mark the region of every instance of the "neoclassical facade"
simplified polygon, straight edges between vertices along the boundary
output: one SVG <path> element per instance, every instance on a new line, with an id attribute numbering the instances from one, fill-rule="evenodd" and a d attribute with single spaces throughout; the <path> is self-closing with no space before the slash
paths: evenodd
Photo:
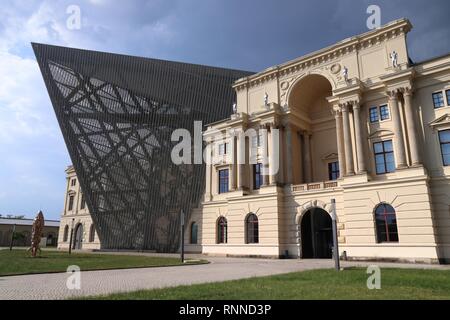
<path id="1" fill-rule="evenodd" d="M 61 216 L 58 241 L 58 249 L 68 249 L 70 244 L 72 233 L 72 249 L 82 249 L 93 250 L 100 249 L 100 242 L 82 191 L 73 166 L 69 166 L 66 170 L 66 178 L 67 182 L 64 205 L 64 210 Z"/>
<path id="2" fill-rule="evenodd" d="M 408 58 L 406 37 L 412 26 L 408 20 L 400 19 L 366 33 L 346 39 L 324 49 L 238 80 L 233 85 L 237 96 L 235 112 L 230 118 L 209 125 L 204 133 L 213 163 L 206 165 L 206 187 L 204 201 L 194 211 L 190 220 L 185 240 L 189 251 L 223 255 L 314 258 L 330 258 L 332 245 L 330 212 L 331 198 L 336 200 L 340 254 L 349 259 L 377 259 L 415 261 L 434 263 L 450 261 L 450 54 L 415 64 Z M 265 170 L 275 165 L 280 168 L 268 174 Z M 252 128 L 256 134 L 249 134 Z"/>

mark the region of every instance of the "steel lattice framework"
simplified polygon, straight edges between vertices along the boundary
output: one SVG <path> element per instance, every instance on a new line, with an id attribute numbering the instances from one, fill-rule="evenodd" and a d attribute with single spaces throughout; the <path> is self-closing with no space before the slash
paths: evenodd
<path id="1" fill-rule="evenodd" d="M 204 190 L 204 165 L 174 165 L 169 154 L 176 143 L 170 141 L 173 129 L 184 128 L 193 133 L 194 121 L 201 121 L 205 124 L 229 117 L 235 96 L 231 84 L 237 79 L 252 74 L 248 72 L 175 62 L 105 53 L 39 44 L 32 44 L 62 132 L 103 249 L 157 250 L 163 252 L 173 252 L 179 249 L 179 211 L 184 208 L 188 218 L 192 208 L 198 205 Z"/>

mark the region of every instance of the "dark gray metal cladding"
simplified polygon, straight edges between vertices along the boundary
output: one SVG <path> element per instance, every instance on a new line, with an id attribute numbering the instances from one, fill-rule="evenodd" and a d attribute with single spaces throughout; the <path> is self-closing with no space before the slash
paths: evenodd
<path id="1" fill-rule="evenodd" d="M 235 96 L 231 85 L 235 80 L 253 74 L 249 72 L 182 63 L 38 44 L 32 44 L 63 135 L 103 249 L 157 250 L 163 252 L 173 252 L 179 249 L 180 210 L 184 209 L 188 220 L 192 209 L 199 204 L 205 186 L 204 165 L 174 165 L 169 154 L 175 144 L 171 140 L 172 131 L 179 128 L 189 129 L 193 137 L 194 120 L 207 124 L 230 117 Z"/>

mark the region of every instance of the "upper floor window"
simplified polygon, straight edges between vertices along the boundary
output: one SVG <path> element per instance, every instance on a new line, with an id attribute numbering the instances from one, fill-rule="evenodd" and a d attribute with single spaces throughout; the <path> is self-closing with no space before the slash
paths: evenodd
<path id="1" fill-rule="evenodd" d="M 386 242 L 398 242 L 398 232 L 397 227 L 396 214 L 394 209 L 391 205 L 384 203 L 377 205 L 375 212 L 376 227 L 377 237 L 377 243 Z"/>
<path id="2" fill-rule="evenodd" d="M 374 143 L 374 150 L 376 170 L 376 174 L 382 174 L 396 171 L 395 170 L 395 163 L 393 151 L 392 140 L 385 141 Z"/>
<path id="3" fill-rule="evenodd" d="M 339 162 L 335 161 L 337 162 L 332 162 L 328 163 L 329 180 L 336 180 L 338 179 L 340 174 L 339 169 Z"/>
<path id="4" fill-rule="evenodd" d="M 221 143 L 223 144 L 219 144 L 219 155 L 226 155 L 227 153 L 228 147 L 228 143 Z"/>
<path id="5" fill-rule="evenodd" d="M 252 147 L 259 147 L 262 145 L 263 137 L 263 133 L 261 131 L 256 135 L 252 135 L 251 138 L 251 143 Z"/>
<path id="6" fill-rule="evenodd" d="M 71 182 L 71 186 L 76 186 L 76 179 L 72 179 Z"/>
<path id="7" fill-rule="evenodd" d="M 371 123 L 378 122 L 379 120 L 378 112 L 378 108 L 376 107 L 372 107 L 369 109 L 369 113 L 370 121 Z"/>
<path id="8" fill-rule="evenodd" d="M 389 109 L 388 105 L 385 104 L 378 107 L 371 107 L 369 110 L 369 114 L 370 122 L 373 123 L 379 122 L 381 119 L 381 121 L 388 120 L 390 117 Z"/>
<path id="9" fill-rule="evenodd" d="M 449 166 L 450 164 L 450 129 L 446 130 L 439 131 L 439 139 L 441 150 L 442 157 L 444 166 Z"/>
<path id="10" fill-rule="evenodd" d="M 436 92 L 432 94 L 434 108 L 437 108 L 444 107 L 444 102 L 443 93 L 441 92 Z"/>
<path id="11" fill-rule="evenodd" d="M 390 118 L 389 112 L 389 108 L 388 105 L 383 105 L 379 107 L 380 113 L 380 119 L 383 120 L 381 121 L 386 120 Z"/>
<path id="12" fill-rule="evenodd" d="M 84 209 L 86 207 L 86 203 L 85 198 L 83 193 L 81 196 L 81 198 L 80 209 Z"/>
<path id="13" fill-rule="evenodd" d="M 224 170 L 219 170 L 219 193 L 225 193 L 229 191 L 229 170 L 227 169 L 222 169 Z"/>
<path id="14" fill-rule="evenodd" d="M 259 189 L 261 186 L 263 182 L 262 171 L 262 164 L 260 163 L 253 165 L 253 179 L 254 189 Z"/>
<path id="15" fill-rule="evenodd" d="M 72 211 L 73 209 L 74 199 L 74 195 L 70 195 L 69 197 L 68 210 L 68 211 Z"/>
<path id="16" fill-rule="evenodd" d="M 449 89 L 447 90 L 446 91 L 447 105 L 450 106 L 450 89 Z"/>

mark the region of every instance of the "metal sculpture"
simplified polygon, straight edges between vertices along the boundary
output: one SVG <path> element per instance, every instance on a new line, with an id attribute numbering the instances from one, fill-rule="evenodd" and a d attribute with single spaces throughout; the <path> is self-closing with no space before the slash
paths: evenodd
<path id="1" fill-rule="evenodd" d="M 41 249 L 40 248 L 41 237 L 43 232 L 44 224 L 45 224 L 44 217 L 42 211 L 39 211 L 33 222 L 32 228 L 31 241 L 31 245 L 30 249 L 32 257 L 36 257 L 38 250 L 40 254 Z"/>
<path id="2" fill-rule="evenodd" d="M 194 121 L 201 121 L 204 125 L 229 117 L 232 113 L 232 103 L 236 100 L 235 93 L 231 86 L 235 80 L 253 74 L 249 72 L 182 63 L 37 44 L 32 44 L 63 135 L 103 249 L 155 250 L 162 252 L 175 252 L 179 247 L 180 210 L 184 209 L 188 220 L 192 208 L 200 203 L 205 184 L 205 165 L 172 164 L 170 154 L 175 143 L 170 140 L 174 129 L 185 128 L 194 134 Z"/>

